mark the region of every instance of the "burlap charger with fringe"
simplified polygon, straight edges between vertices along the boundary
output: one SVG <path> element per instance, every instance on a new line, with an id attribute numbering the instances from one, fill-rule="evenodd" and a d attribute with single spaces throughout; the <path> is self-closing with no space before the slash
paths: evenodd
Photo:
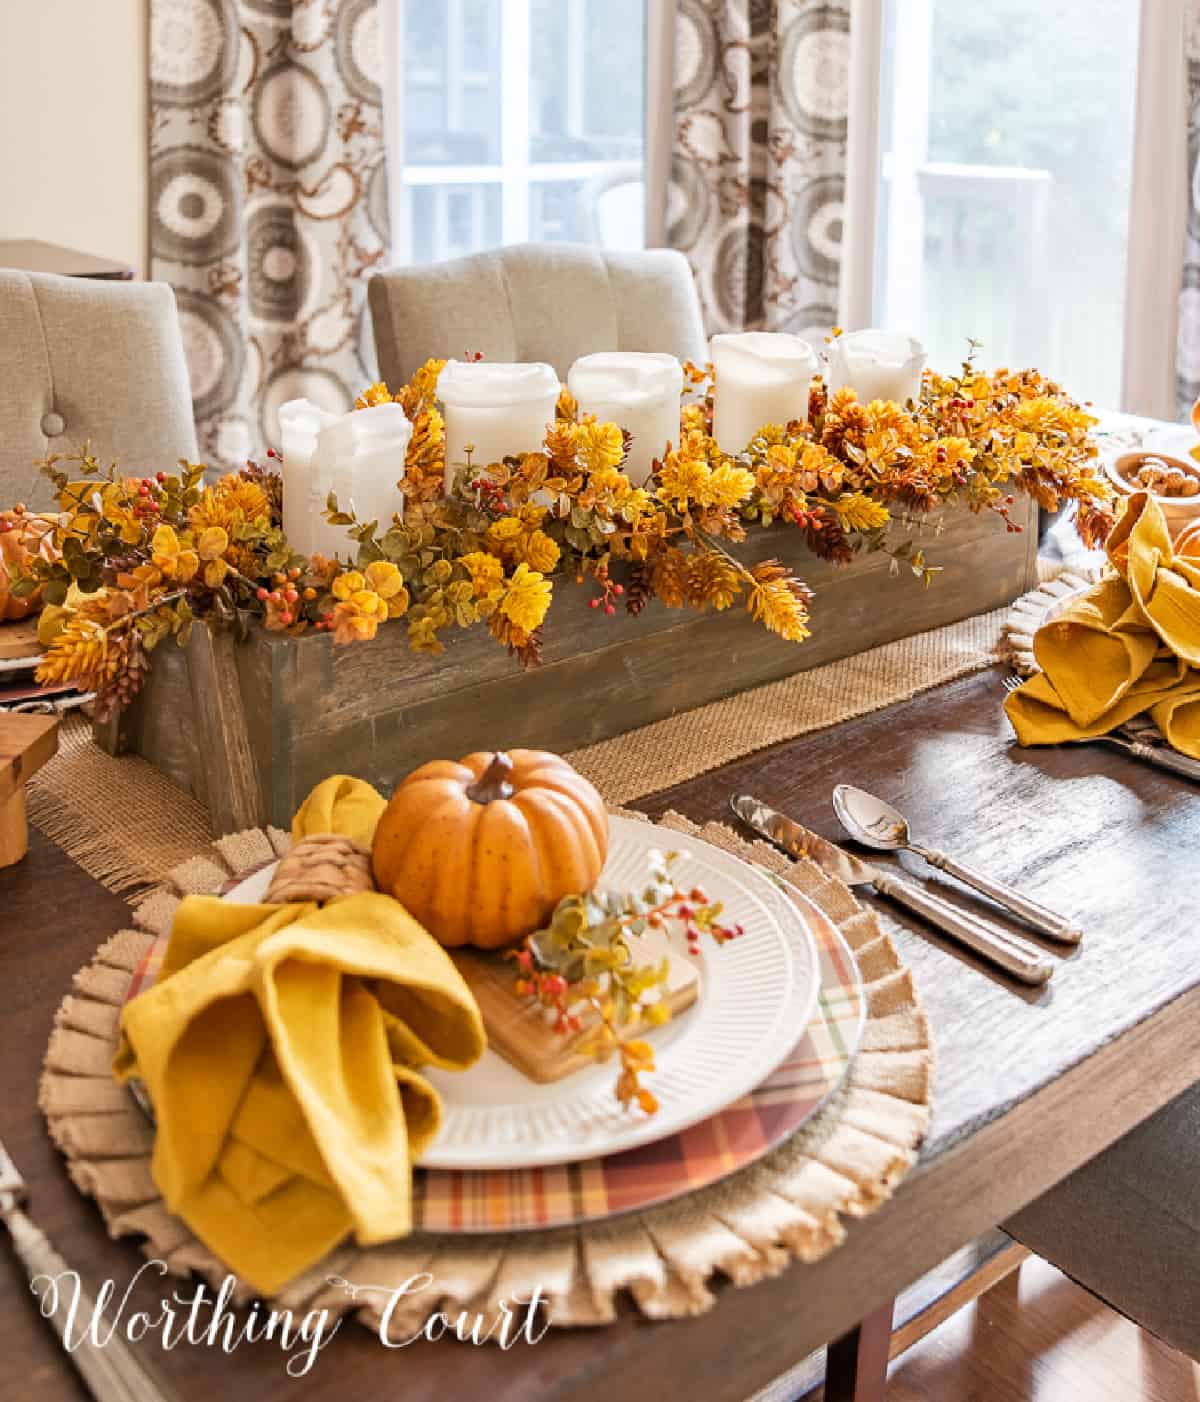
<path id="1" fill-rule="evenodd" d="M 841 1092 L 793 1137 L 752 1167 L 661 1208 L 580 1227 L 499 1237 L 418 1235 L 385 1247 L 340 1249 L 280 1293 L 273 1307 L 353 1312 L 377 1330 L 382 1297 L 354 1298 L 345 1281 L 396 1290 L 417 1273 L 428 1271 L 435 1285 L 404 1300 L 389 1320 L 393 1336 L 415 1332 L 434 1311 L 493 1314 L 504 1301 L 524 1300 L 538 1286 L 554 1326 L 602 1325 L 616 1319 L 619 1295 L 627 1291 L 643 1314 L 656 1319 L 698 1314 L 712 1306 L 720 1279 L 745 1287 L 796 1262 L 815 1262 L 839 1245 L 846 1233 L 842 1218 L 866 1217 L 888 1199 L 914 1163 L 930 1121 L 934 1059 L 928 1026 L 908 972 L 874 914 L 809 862 L 793 862 L 762 843 L 749 844 L 718 823 L 700 828 L 672 813 L 662 822 L 785 875 L 834 921 L 855 953 L 865 985 L 867 1018 L 861 1047 Z M 45 1061 L 39 1098 L 54 1141 L 65 1155 L 73 1182 L 96 1200 L 112 1237 L 140 1234 L 145 1255 L 162 1260 L 179 1277 L 195 1272 L 216 1288 L 228 1271 L 166 1207 L 150 1174 L 153 1128 L 110 1073 L 120 1011 L 132 975 L 155 937 L 168 931 L 180 898 L 189 893 L 212 893 L 289 849 L 288 834 L 269 828 L 228 836 L 179 867 L 133 910 L 133 927 L 115 933 L 80 972 L 57 1014 Z"/>

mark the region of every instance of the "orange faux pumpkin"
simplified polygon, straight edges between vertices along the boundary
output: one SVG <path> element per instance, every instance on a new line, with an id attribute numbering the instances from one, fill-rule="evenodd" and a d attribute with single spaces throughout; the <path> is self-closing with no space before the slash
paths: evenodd
<path id="1" fill-rule="evenodd" d="M 551 753 L 518 749 L 509 753 L 474 752 L 458 762 L 434 761 L 419 767 L 399 785 L 378 824 L 371 857 L 377 886 L 395 897 L 443 946 L 472 945 L 487 949 L 499 948 L 544 925 L 562 896 L 589 891 L 596 882 L 607 855 L 607 812 L 597 790 L 564 760 Z"/>
<path id="2" fill-rule="evenodd" d="M 35 554 L 48 559 L 53 558 L 46 522 L 42 517 L 17 517 L 9 529 L 0 531 L 0 623 L 22 619 L 40 609 L 42 600 L 42 591 L 40 587 L 27 597 L 17 598 L 12 594 L 10 586 L 11 575 L 16 568 L 27 574 Z"/>

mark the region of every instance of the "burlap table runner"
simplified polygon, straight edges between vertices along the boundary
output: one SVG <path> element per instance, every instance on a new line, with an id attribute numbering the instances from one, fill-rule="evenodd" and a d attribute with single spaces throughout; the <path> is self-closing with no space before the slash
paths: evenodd
<path id="1" fill-rule="evenodd" d="M 377 1330 L 380 1296 L 354 1299 L 339 1280 L 397 1289 L 418 1272 L 428 1272 L 434 1283 L 425 1293 L 406 1298 L 390 1319 L 391 1337 L 409 1336 L 434 1312 L 498 1315 L 501 1301 L 525 1300 L 537 1286 L 556 1326 L 599 1325 L 615 1320 L 619 1297 L 626 1291 L 648 1318 L 681 1317 L 709 1309 L 719 1278 L 742 1287 L 777 1273 L 794 1260 L 816 1262 L 845 1239 L 844 1218 L 865 1217 L 887 1200 L 914 1163 L 930 1120 L 934 1060 L 927 1023 L 907 969 L 874 913 L 807 861 L 793 862 L 762 843 L 749 844 L 721 825 L 696 826 L 672 813 L 663 822 L 784 874 L 832 918 L 855 953 L 865 984 L 867 1018 L 861 1048 L 839 1093 L 799 1132 L 757 1164 L 667 1206 L 583 1227 L 496 1237 L 419 1235 L 386 1247 L 341 1249 L 281 1293 L 274 1307 L 353 1312 Z M 141 1235 L 146 1256 L 162 1260 L 177 1276 L 195 1272 L 217 1287 L 227 1270 L 164 1205 L 149 1171 L 154 1132 L 126 1091 L 110 1077 L 120 1009 L 133 972 L 156 936 L 167 932 L 181 896 L 213 891 L 289 848 L 288 835 L 270 828 L 228 836 L 184 863 L 133 909 L 133 927 L 116 932 L 78 975 L 57 1014 L 43 1069 L 40 1102 L 75 1185 L 95 1198 L 112 1236 Z"/>
<path id="2" fill-rule="evenodd" d="M 998 610 L 920 634 L 714 702 L 571 753 L 569 757 L 611 803 L 628 803 L 681 782 L 760 749 L 871 712 L 992 665 L 1007 611 Z M 121 894 L 145 890 L 160 881 L 162 872 L 205 850 L 213 838 L 204 807 L 139 757 L 111 758 L 93 745 L 82 716 L 65 720 L 58 754 L 27 786 L 30 821 L 100 882 Z"/>

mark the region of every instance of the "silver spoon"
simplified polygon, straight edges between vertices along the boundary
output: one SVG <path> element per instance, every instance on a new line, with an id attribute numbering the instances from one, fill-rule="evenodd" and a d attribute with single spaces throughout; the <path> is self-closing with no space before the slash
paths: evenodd
<path id="1" fill-rule="evenodd" d="M 1078 944 L 1083 933 L 1070 921 L 995 879 L 962 864 L 938 850 L 912 841 L 906 818 L 896 809 L 882 800 L 854 786 L 842 784 L 834 789 L 833 804 L 840 822 L 851 837 L 864 845 L 879 850 L 908 850 L 919 856 L 935 868 L 952 876 L 992 899 L 1031 928 L 1061 942 Z"/>

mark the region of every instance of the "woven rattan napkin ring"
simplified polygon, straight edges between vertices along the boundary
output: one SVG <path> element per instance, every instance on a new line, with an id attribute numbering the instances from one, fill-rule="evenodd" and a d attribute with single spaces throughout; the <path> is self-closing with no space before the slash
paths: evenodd
<path id="1" fill-rule="evenodd" d="M 371 873 L 369 850 L 344 835 L 329 833 L 312 835 L 299 840 L 279 862 L 263 900 L 268 903 L 325 902 L 335 898 L 375 889 Z"/>

